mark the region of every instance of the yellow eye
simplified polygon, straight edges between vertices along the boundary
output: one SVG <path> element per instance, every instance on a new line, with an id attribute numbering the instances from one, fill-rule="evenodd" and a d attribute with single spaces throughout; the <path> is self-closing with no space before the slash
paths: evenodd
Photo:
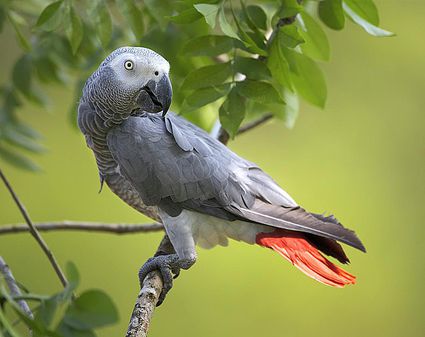
<path id="1" fill-rule="evenodd" d="M 128 60 L 126 62 L 125 60 L 124 66 L 126 70 L 132 70 L 134 67 L 134 65 L 132 61 Z"/>

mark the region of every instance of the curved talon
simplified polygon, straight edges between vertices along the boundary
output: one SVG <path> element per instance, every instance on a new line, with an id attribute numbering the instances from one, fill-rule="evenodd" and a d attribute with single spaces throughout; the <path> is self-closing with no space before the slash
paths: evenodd
<path id="1" fill-rule="evenodd" d="M 175 253 L 170 255 L 162 255 L 150 258 L 146 262 L 140 269 L 139 273 L 139 277 L 140 287 L 143 287 L 143 282 L 146 276 L 152 271 L 157 270 L 160 272 L 163 282 L 163 288 L 158 300 L 157 306 L 162 304 L 167 294 L 173 285 L 173 278 L 176 278 L 180 273 L 179 258 Z"/>

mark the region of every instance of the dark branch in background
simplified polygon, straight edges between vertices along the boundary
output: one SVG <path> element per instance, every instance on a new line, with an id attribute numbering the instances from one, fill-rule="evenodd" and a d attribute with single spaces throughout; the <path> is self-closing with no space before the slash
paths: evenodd
<path id="1" fill-rule="evenodd" d="M 22 296 L 22 294 L 18 285 L 9 267 L 2 257 L 0 255 L 0 274 L 3 275 L 5 281 L 9 289 L 10 293 L 10 295 L 14 298 L 18 298 Z M 20 299 L 16 301 L 24 313 L 25 312 L 28 317 L 33 318 L 33 315 L 31 310 L 26 301 L 22 299 Z"/>
<path id="2" fill-rule="evenodd" d="M 271 114 L 266 114 L 259 118 L 255 120 L 242 125 L 238 131 L 237 135 L 239 135 L 248 131 L 264 123 L 273 118 L 273 114 L 269 113 Z M 223 129 L 225 128 L 220 127 L 219 133 L 218 135 L 218 139 L 221 143 L 226 144 L 228 143 L 230 137 L 226 130 Z"/>
<path id="3" fill-rule="evenodd" d="M 34 227 L 40 232 L 45 231 L 45 232 L 52 231 L 76 231 L 99 232 L 114 234 L 123 234 L 144 233 L 161 231 L 164 229 L 163 225 L 159 223 L 145 224 L 110 224 L 94 222 L 61 221 L 61 222 L 38 223 L 34 223 Z M 26 232 L 30 230 L 26 224 L 18 224 L 14 225 L 4 225 L 0 226 L 0 235 L 11 234 Z"/>
<path id="4" fill-rule="evenodd" d="M 55 257 L 51 251 L 48 246 L 34 226 L 30 218 L 28 213 L 16 194 L 13 189 L 9 182 L 6 178 L 1 169 L 0 170 L 0 177 L 3 181 L 24 218 L 29 228 L 30 232 L 37 242 L 47 257 L 61 282 L 64 287 L 68 284 L 67 280 L 58 263 Z"/>

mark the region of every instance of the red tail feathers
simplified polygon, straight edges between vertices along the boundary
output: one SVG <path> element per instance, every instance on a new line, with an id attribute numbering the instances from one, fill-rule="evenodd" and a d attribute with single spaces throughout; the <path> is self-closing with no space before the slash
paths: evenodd
<path id="1" fill-rule="evenodd" d="M 354 284 L 356 279 L 354 276 L 335 265 L 324 257 L 318 250 L 318 249 L 308 242 L 303 233 L 281 229 L 277 229 L 270 233 L 259 233 L 256 237 L 256 243 L 261 246 L 270 248 L 277 252 L 289 261 L 307 275 L 324 284 L 336 287 L 342 287 L 348 284 Z"/>

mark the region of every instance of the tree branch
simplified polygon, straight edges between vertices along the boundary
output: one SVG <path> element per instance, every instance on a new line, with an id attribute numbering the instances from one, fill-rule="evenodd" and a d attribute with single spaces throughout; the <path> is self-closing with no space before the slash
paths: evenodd
<path id="1" fill-rule="evenodd" d="M 0 257 L 0 272 L 3 276 L 6 283 L 9 289 L 11 297 L 18 298 L 22 296 L 22 294 L 16 281 L 9 267 L 1 256 Z M 24 299 L 18 299 L 17 303 L 25 314 L 30 318 L 33 319 L 33 315 L 31 310 L 27 303 Z"/>
<path id="2" fill-rule="evenodd" d="M 47 257 L 49 261 L 56 273 L 61 283 L 64 287 L 68 284 L 67 280 L 58 263 L 55 257 L 44 240 L 43 239 L 33 224 L 29 216 L 29 215 L 24 206 L 19 199 L 17 195 L 14 191 L 11 185 L 0 168 L 0 177 L 3 181 L 6 187 L 10 193 L 13 199 L 25 220 L 29 228 L 30 232 L 37 242 Z"/>
<path id="3" fill-rule="evenodd" d="M 147 275 L 143 282 L 143 286 L 138 295 L 130 320 L 127 332 L 125 337 L 146 337 L 149 329 L 151 320 L 158 300 L 163 288 L 163 283 L 159 271 L 153 271 Z M 160 244 L 155 254 L 155 256 L 172 254 L 175 253 L 174 249 L 167 235 L 165 235 Z"/>
<path id="4" fill-rule="evenodd" d="M 74 230 L 76 231 L 99 232 L 114 234 L 127 234 L 144 233 L 160 231 L 164 229 L 162 224 L 158 223 L 146 224 L 111 224 L 92 222 L 60 221 L 62 222 L 34 223 L 34 227 L 40 232 L 59 231 L 70 231 Z M 15 224 L 13 225 L 4 225 L 0 226 L 0 235 L 28 232 L 30 230 L 26 224 Z"/>

